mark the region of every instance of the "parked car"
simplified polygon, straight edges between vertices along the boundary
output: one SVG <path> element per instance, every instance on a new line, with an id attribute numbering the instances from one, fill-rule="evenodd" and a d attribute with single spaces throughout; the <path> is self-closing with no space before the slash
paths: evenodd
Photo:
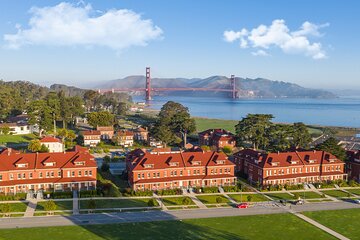
<path id="1" fill-rule="evenodd" d="M 360 199 L 354 199 L 354 203 L 359 204 L 360 204 Z"/>
<path id="2" fill-rule="evenodd" d="M 301 199 L 299 200 L 297 200 L 293 202 L 293 204 L 298 205 L 303 205 L 304 203 L 305 202 Z"/>
<path id="3" fill-rule="evenodd" d="M 236 205 L 236 208 L 240 208 L 238 209 L 243 208 L 248 208 L 249 206 L 249 204 L 247 203 L 243 203 Z"/>

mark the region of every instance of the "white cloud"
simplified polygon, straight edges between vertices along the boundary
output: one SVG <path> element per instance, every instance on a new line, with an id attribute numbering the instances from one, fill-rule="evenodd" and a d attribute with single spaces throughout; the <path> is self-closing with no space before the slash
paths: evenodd
<path id="1" fill-rule="evenodd" d="M 254 56 L 270 56 L 267 52 L 261 49 L 259 50 L 258 50 L 255 52 L 250 53 Z"/>
<path id="2" fill-rule="evenodd" d="M 233 42 L 239 40 L 241 49 L 242 48 L 250 47 L 258 50 L 251 53 L 255 56 L 268 56 L 268 53 L 263 49 L 269 49 L 273 47 L 279 47 L 284 53 L 291 54 L 300 54 L 311 57 L 314 59 L 322 59 L 327 57 L 325 51 L 324 51 L 320 42 L 311 42 L 309 37 L 321 37 L 322 35 L 319 31 L 319 29 L 329 26 L 329 24 L 316 25 L 307 21 L 303 23 L 299 30 L 291 32 L 286 24 L 284 20 L 278 19 L 273 21 L 270 26 L 260 25 L 258 27 L 251 30 L 243 29 L 237 32 L 232 30 L 224 32 L 224 39 L 229 42 Z"/>
<path id="3" fill-rule="evenodd" d="M 16 26 L 17 30 L 17 34 L 5 34 L 4 39 L 8 48 L 18 48 L 25 45 L 38 45 L 69 46 L 80 45 L 88 47 L 95 46 L 103 46 L 118 50 L 134 46 L 145 46 L 149 41 L 162 38 L 163 31 L 149 19 L 142 19 L 141 15 L 126 9 L 112 9 L 102 13 L 92 9 L 92 5 L 83 3 L 74 5 L 70 3 L 63 2 L 55 6 L 39 8 L 34 7 L 30 9 L 31 17 L 28 24 L 29 28 L 23 29 L 18 25 Z"/>

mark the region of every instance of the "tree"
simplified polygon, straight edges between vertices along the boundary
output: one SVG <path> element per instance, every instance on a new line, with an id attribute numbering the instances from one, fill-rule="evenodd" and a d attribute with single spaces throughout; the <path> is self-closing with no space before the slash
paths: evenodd
<path id="1" fill-rule="evenodd" d="M 11 211 L 11 207 L 9 203 L 3 203 L 5 204 L 1 204 L 0 208 L 0 212 L 4 214 L 5 216 L 9 216 L 9 214 Z"/>
<path id="2" fill-rule="evenodd" d="M 127 111 L 128 111 L 128 104 L 127 104 L 124 102 L 119 102 L 116 109 L 116 114 L 117 114 L 121 116 L 125 116 Z"/>
<path id="3" fill-rule="evenodd" d="M 89 112 L 90 110 L 95 108 L 95 103 L 96 99 L 101 95 L 97 92 L 92 90 L 89 90 L 85 92 L 84 95 L 85 104 L 88 110 Z"/>
<path id="4" fill-rule="evenodd" d="M 55 134 L 56 132 L 56 122 L 57 120 L 61 120 L 61 113 L 60 109 L 61 107 L 59 98 L 56 92 L 50 92 L 45 98 L 46 103 L 50 112 L 51 117 L 52 115 L 53 125 L 53 130 Z"/>
<path id="5" fill-rule="evenodd" d="M 164 147 L 168 146 L 166 145 L 175 141 L 175 137 L 173 133 L 171 131 L 169 127 L 164 125 L 158 125 L 158 123 L 152 131 L 153 132 L 152 134 L 156 139 L 160 140 L 164 143 Z"/>
<path id="6" fill-rule="evenodd" d="M 319 150 L 328 152 L 334 155 L 339 159 L 343 161 L 347 160 L 346 159 L 346 152 L 339 144 L 338 146 L 339 141 L 332 137 L 329 138 L 322 143 L 317 145 L 315 150 Z"/>
<path id="7" fill-rule="evenodd" d="M 269 150 L 272 151 L 283 151 L 289 149 L 291 144 L 290 143 L 290 136 L 292 129 L 292 127 L 288 125 L 278 124 L 273 124 L 269 129 L 268 134 L 269 132 Z"/>
<path id="8" fill-rule="evenodd" d="M 100 112 L 92 112 L 87 115 L 88 121 L 90 125 L 94 127 L 101 126 L 109 126 L 114 124 L 114 115 L 106 111 L 102 111 Z"/>
<path id="9" fill-rule="evenodd" d="M 88 209 L 92 209 L 88 212 L 92 212 L 94 208 L 95 210 L 96 208 L 96 201 L 94 199 L 90 199 L 88 203 L 88 207 L 87 205 Z"/>
<path id="10" fill-rule="evenodd" d="M 106 172 L 109 171 L 110 166 L 109 165 L 108 163 L 104 161 L 101 166 L 101 170 L 102 172 Z"/>
<path id="11" fill-rule="evenodd" d="M 222 150 L 225 154 L 231 154 L 232 152 L 232 148 L 229 146 L 224 146 Z"/>
<path id="12" fill-rule="evenodd" d="M 193 202 L 192 201 L 189 197 L 185 197 L 184 199 L 183 197 L 182 204 L 185 205 L 189 205 Z"/>
<path id="13" fill-rule="evenodd" d="M 42 144 L 40 150 L 38 151 L 42 153 L 49 152 L 48 146 L 47 148 L 44 144 Z"/>
<path id="14" fill-rule="evenodd" d="M 48 214 L 53 214 L 51 213 L 57 209 L 57 205 L 56 204 L 53 200 L 48 200 L 50 201 L 46 201 L 44 205 L 44 208 L 46 212 L 47 210 Z"/>
<path id="15" fill-rule="evenodd" d="M 247 201 L 250 202 L 252 201 L 252 196 L 250 195 L 247 196 Z"/>
<path id="16" fill-rule="evenodd" d="M 311 136 L 305 124 L 301 122 L 299 122 L 293 124 L 293 129 L 291 133 L 292 140 L 291 143 L 292 147 L 296 149 L 297 148 L 304 148 L 308 147 L 309 143 L 312 141 Z"/>
<path id="17" fill-rule="evenodd" d="M 206 145 L 202 145 L 200 148 L 204 151 L 210 151 L 210 147 Z"/>
<path id="18" fill-rule="evenodd" d="M 219 196 L 219 197 L 216 198 L 216 202 L 220 204 L 221 203 L 223 202 L 223 198 Z"/>
<path id="19" fill-rule="evenodd" d="M 236 135 L 239 141 L 240 145 L 244 146 L 245 142 L 250 142 L 255 150 L 260 147 L 264 149 L 268 146 L 269 142 L 269 138 L 268 137 L 269 133 L 269 128 L 272 126 L 271 119 L 273 119 L 273 115 L 269 114 L 249 114 L 244 118 L 235 126 L 236 130 Z"/>
<path id="20" fill-rule="evenodd" d="M 147 204 L 149 207 L 153 207 L 157 205 L 156 200 L 152 198 L 151 200 L 150 198 Z"/>
<path id="21" fill-rule="evenodd" d="M 28 146 L 28 150 L 32 152 L 37 152 L 41 151 L 42 145 L 40 141 L 41 140 L 35 139 L 33 140 L 31 140 Z"/>
<path id="22" fill-rule="evenodd" d="M 172 101 L 168 101 L 167 103 L 163 105 L 160 111 L 158 120 L 155 126 L 154 133 L 161 132 L 157 138 L 164 142 L 174 142 L 176 136 L 182 138 L 185 147 L 187 140 L 187 134 L 194 132 L 196 128 L 195 120 L 191 118 L 188 108 L 187 108 L 180 104 Z"/>
<path id="23" fill-rule="evenodd" d="M 42 100 L 37 100 L 32 102 L 28 105 L 27 110 L 29 117 L 29 123 L 35 125 L 35 124 L 39 126 L 40 130 L 40 134 L 41 136 L 41 131 L 42 129 L 46 131 L 51 130 L 53 127 L 53 116 L 50 107 L 48 106 L 46 101 Z"/>
<path id="24" fill-rule="evenodd" d="M 10 128 L 7 126 L 2 127 L 0 129 L 0 133 L 6 135 L 8 135 L 10 132 Z"/>

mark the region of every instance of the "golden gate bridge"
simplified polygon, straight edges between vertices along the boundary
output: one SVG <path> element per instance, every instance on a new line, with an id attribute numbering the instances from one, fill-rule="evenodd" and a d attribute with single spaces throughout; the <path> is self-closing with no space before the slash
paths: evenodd
<path id="1" fill-rule="evenodd" d="M 186 87 L 182 88 L 157 88 L 159 87 L 153 88 L 151 86 L 151 80 L 150 67 L 146 67 L 145 82 L 145 87 L 143 88 L 122 88 L 102 89 L 98 89 L 99 94 L 100 93 L 113 92 L 128 92 L 141 91 L 145 92 L 145 100 L 148 100 L 147 101 L 152 99 L 152 94 L 153 92 L 174 91 L 206 91 L 223 92 L 227 92 L 231 93 L 231 96 L 234 100 L 237 96 L 237 92 L 235 79 L 235 75 L 231 75 L 230 80 L 230 85 L 229 83 L 230 88 L 190 88 Z"/>

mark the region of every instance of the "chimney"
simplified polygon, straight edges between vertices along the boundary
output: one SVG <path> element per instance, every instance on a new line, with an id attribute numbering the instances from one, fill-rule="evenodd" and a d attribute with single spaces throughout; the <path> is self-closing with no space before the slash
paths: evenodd
<path id="1" fill-rule="evenodd" d="M 8 156 L 10 156 L 10 155 L 12 151 L 12 149 L 11 148 L 8 148 Z"/>

